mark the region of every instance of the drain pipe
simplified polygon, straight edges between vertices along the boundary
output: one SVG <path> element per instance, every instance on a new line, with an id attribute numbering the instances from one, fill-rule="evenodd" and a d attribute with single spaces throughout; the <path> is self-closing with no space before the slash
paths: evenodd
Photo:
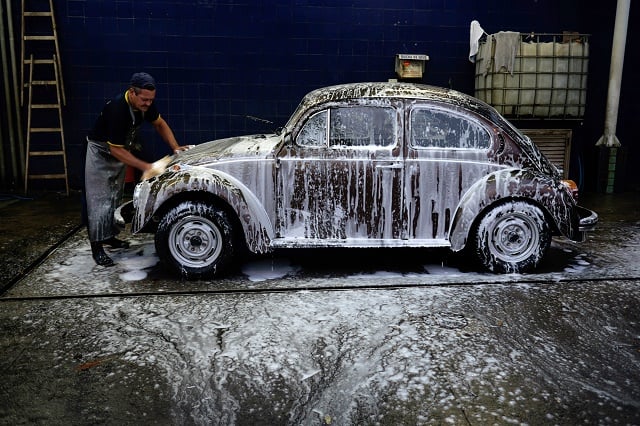
<path id="1" fill-rule="evenodd" d="M 10 98 L 11 89 L 9 84 L 7 64 L 6 46 L 5 43 L 4 13 L 1 1 L 0 4 L 0 51 L 2 62 L 3 80 L 5 91 L 5 98 L 7 117 L 7 125 L 9 132 L 9 145 L 11 149 L 13 158 L 13 119 L 11 111 L 12 109 Z M 4 180 L 5 174 L 4 154 L 2 149 L 0 149 L 0 178 Z"/>
<path id="2" fill-rule="evenodd" d="M 611 60 L 609 81 L 607 102 L 604 129 L 604 133 L 597 142 L 595 146 L 603 146 L 609 148 L 608 171 L 606 193 L 612 193 L 614 188 L 617 151 L 621 144 L 616 135 L 616 129 L 618 116 L 619 98 L 621 87 L 621 80 L 623 68 L 630 4 L 630 0 L 617 0 L 617 6 Z"/>
<path id="3" fill-rule="evenodd" d="M 19 101 L 20 97 L 20 91 L 25 89 L 19 87 L 18 78 L 18 69 L 15 48 L 15 40 L 13 22 L 13 14 L 11 6 L 12 0 L 6 0 L 6 5 L 8 20 L 8 27 L 10 46 L 11 73 L 12 75 L 14 95 L 14 101 L 16 118 L 15 123 L 17 131 L 18 161 L 18 174 L 22 178 L 24 173 L 22 173 L 25 163 L 25 149 L 23 135 L 21 116 L 22 115 L 21 106 Z"/>

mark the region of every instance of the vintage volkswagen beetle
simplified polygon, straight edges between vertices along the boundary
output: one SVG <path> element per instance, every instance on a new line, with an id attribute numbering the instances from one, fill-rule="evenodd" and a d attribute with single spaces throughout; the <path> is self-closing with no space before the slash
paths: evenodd
<path id="1" fill-rule="evenodd" d="M 560 172 L 527 138 L 487 104 L 457 91 L 408 83 L 354 83 L 321 88 L 306 95 L 283 129 L 275 133 L 228 138 L 204 143 L 173 157 L 165 173 L 138 184 L 134 191 L 131 231 L 155 233 L 156 252 L 166 267 L 188 279 L 210 278 L 224 273 L 232 261 L 244 248 L 254 253 L 265 253 L 277 248 L 328 247 L 444 247 L 456 252 L 466 249 L 489 271 L 508 273 L 531 271 L 539 264 L 555 235 L 579 242 L 597 224 L 597 214 L 577 205 L 577 186 L 571 181 L 562 181 Z"/>

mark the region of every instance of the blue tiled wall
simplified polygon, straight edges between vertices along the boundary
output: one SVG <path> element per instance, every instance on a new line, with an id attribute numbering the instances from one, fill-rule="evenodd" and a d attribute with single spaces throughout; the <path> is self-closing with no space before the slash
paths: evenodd
<path id="1" fill-rule="evenodd" d="M 472 95 L 474 65 L 468 61 L 470 22 L 476 18 L 487 32 L 512 31 L 560 32 L 564 30 L 605 34 L 602 58 L 607 68 L 615 5 L 599 5 L 600 11 L 583 11 L 579 0 L 532 0 L 452 0 L 193 0 L 69 0 L 55 2 L 68 104 L 65 110 L 67 143 L 70 147 L 71 186 L 80 186 L 81 147 L 85 136 L 106 99 L 125 89 L 131 73 L 138 71 L 150 72 L 158 81 L 157 105 L 182 144 L 195 144 L 217 138 L 264 131 L 283 125 L 303 95 L 314 88 L 340 83 L 394 78 L 394 58 L 396 53 L 417 53 L 431 56 L 422 82 L 454 88 Z M 151 160 L 168 153 L 162 141 L 148 129 L 144 132 L 148 144 L 143 156 Z M 253 116 L 274 122 L 272 127 L 247 117 Z M 599 19 L 589 18 L 595 12 Z"/>

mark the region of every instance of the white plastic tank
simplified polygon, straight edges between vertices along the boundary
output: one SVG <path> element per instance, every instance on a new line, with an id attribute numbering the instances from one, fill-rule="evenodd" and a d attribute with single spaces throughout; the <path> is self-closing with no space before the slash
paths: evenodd
<path id="1" fill-rule="evenodd" d="M 509 62 L 513 69 L 496 69 L 495 62 L 496 45 L 501 38 L 490 35 L 480 43 L 476 61 L 475 78 L 475 96 L 495 107 L 499 112 L 507 117 L 524 119 L 537 118 L 580 119 L 584 114 L 586 103 L 587 76 L 589 53 L 588 35 L 575 33 L 555 34 L 528 34 L 520 33 L 513 57 Z"/>

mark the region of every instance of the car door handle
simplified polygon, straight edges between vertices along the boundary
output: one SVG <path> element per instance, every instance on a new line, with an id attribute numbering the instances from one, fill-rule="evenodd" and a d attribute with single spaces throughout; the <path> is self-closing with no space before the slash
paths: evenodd
<path id="1" fill-rule="evenodd" d="M 403 164 L 401 163 L 394 163 L 390 164 L 380 164 L 375 166 L 376 169 L 401 169 L 403 168 Z"/>

